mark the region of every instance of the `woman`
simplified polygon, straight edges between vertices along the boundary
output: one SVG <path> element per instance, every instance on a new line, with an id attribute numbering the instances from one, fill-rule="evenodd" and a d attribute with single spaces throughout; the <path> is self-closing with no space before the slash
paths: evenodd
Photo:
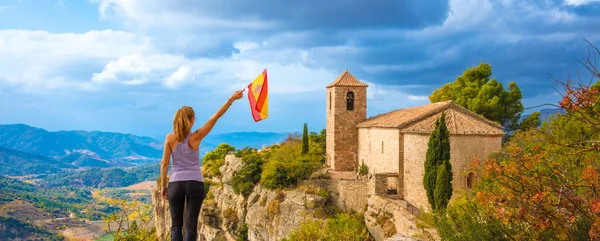
<path id="1" fill-rule="evenodd" d="M 235 92 L 219 110 L 200 128 L 193 132 L 191 131 L 195 121 L 195 114 L 192 108 L 188 106 L 184 106 L 176 112 L 173 123 L 173 132 L 166 136 L 161 167 L 161 190 L 163 198 L 168 198 L 172 221 L 171 240 L 183 240 L 182 228 L 183 224 L 184 203 L 187 201 L 186 232 L 186 241 L 197 241 L 197 226 L 199 213 L 204 198 L 204 182 L 202 173 L 200 167 L 200 162 L 199 147 L 202 140 L 211 130 L 217 121 L 228 109 L 234 101 L 243 97 L 243 90 Z M 166 179 L 171 157 L 173 162 L 168 188 L 167 187 Z"/>

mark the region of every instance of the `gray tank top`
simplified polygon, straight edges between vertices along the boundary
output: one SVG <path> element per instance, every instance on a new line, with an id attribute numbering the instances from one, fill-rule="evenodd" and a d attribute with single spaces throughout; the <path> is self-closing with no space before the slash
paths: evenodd
<path id="1" fill-rule="evenodd" d="M 202 172 L 200 168 L 200 154 L 198 150 L 194 150 L 190 148 L 188 144 L 188 140 L 191 134 L 191 131 L 183 142 L 178 143 L 174 149 L 171 154 L 172 160 L 172 167 L 169 182 L 184 181 L 193 180 L 203 182 L 203 177 Z"/>

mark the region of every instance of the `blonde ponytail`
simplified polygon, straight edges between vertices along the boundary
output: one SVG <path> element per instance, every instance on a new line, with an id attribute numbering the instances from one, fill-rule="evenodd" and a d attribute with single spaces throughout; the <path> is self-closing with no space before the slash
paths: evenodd
<path id="1" fill-rule="evenodd" d="M 183 142 L 191 130 L 192 126 L 191 119 L 196 116 L 192 108 L 188 106 L 182 106 L 176 113 L 173 122 L 173 130 L 176 138 L 178 142 Z"/>

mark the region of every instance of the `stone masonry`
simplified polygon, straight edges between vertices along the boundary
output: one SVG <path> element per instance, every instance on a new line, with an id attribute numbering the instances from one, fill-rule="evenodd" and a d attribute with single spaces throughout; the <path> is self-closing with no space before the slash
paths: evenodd
<path id="1" fill-rule="evenodd" d="M 451 161 L 453 177 L 452 184 L 454 190 L 461 189 L 466 189 L 467 172 L 465 172 L 468 168 L 469 163 L 475 158 L 481 160 L 487 156 L 491 152 L 498 151 L 501 146 L 502 136 L 464 135 L 450 135 Z M 429 205 L 422 182 L 424 174 L 424 162 L 427 150 L 427 144 L 429 140 L 429 135 L 417 134 L 404 134 L 405 143 L 411 143 L 411 145 L 406 145 L 406 150 L 404 158 L 404 163 L 405 167 L 404 172 L 405 193 L 404 194 L 405 200 L 419 208 L 425 210 L 429 210 Z M 457 196 L 455 191 L 451 199 L 455 199 Z"/>
<path id="2" fill-rule="evenodd" d="M 355 211 L 362 214 L 366 209 L 367 205 L 367 200 L 371 195 L 368 191 L 368 185 L 367 181 L 355 180 L 342 180 L 320 179 L 314 179 L 312 180 L 305 180 L 301 182 L 301 185 L 309 186 L 315 188 L 320 188 L 329 191 L 331 199 L 335 205 L 344 211 L 347 212 Z"/>
<path id="3" fill-rule="evenodd" d="M 367 107 L 366 103 L 367 87 L 363 86 L 332 86 L 327 88 L 326 132 L 326 148 L 328 163 L 335 171 L 355 171 L 358 165 L 357 157 L 358 149 L 358 132 L 357 125 L 366 119 L 366 113 Z M 354 106 L 353 110 L 347 110 L 346 105 L 346 95 L 351 91 L 354 95 Z"/>

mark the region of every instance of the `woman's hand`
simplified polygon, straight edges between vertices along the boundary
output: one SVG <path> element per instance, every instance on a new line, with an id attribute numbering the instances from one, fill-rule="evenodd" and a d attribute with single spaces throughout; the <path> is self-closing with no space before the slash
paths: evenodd
<path id="1" fill-rule="evenodd" d="M 168 193 L 168 187 L 167 189 L 166 187 L 162 189 L 161 193 L 163 198 L 166 199 L 167 199 Z"/>
<path id="2" fill-rule="evenodd" d="M 237 90 L 239 91 L 235 91 L 229 99 L 233 101 L 240 99 L 244 96 L 243 95 L 244 90 Z"/>

